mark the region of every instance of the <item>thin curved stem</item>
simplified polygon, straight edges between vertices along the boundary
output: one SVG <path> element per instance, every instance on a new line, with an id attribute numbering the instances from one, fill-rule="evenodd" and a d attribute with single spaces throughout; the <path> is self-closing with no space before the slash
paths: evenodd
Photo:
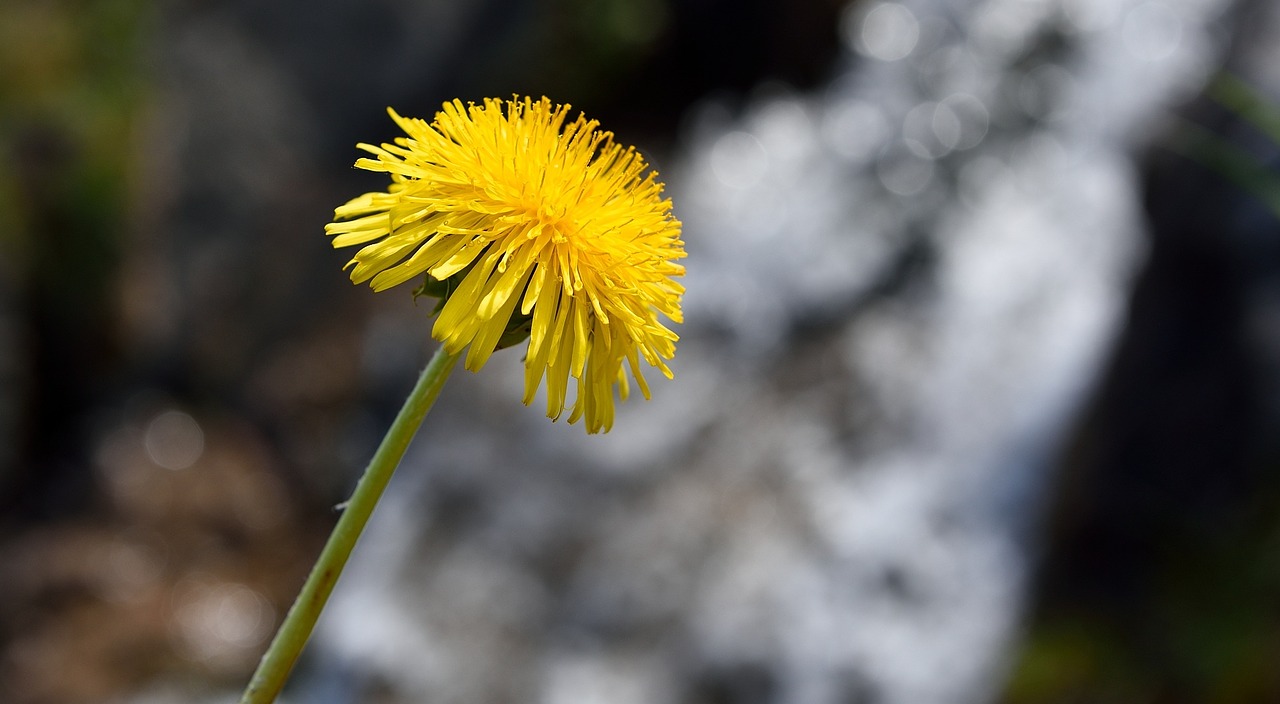
<path id="1" fill-rule="evenodd" d="M 286 616 L 241 698 L 241 704 L 269 704 L 276 699 L 308 639 L 361 533 L 408 446 L 451 372 L 459 355 L 448 354 L 441 346 L 430 360 L 378 448 L 349 500 L 296 600 Z"/>

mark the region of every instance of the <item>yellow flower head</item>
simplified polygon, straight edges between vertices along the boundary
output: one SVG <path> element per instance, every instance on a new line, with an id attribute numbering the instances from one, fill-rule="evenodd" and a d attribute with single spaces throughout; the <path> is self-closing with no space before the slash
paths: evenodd
<path id="1" fill-rule="evenodd" d="M 335 209 L 335 221 L 326 227 L 335 247 L 363 245 L 348 265 L 352 280 L 382 291 L 426 273 L 428 281 L 451 282 L 431 334 L 453 355 L 469 346 L 464 365 L 474 372 L 484 365 L 510 327 L 528 326 L 524 402 L 530 404 L 545 375 L 549 418 L 558 418 L 566 407 L 568 378 L 578 381 L 569 422 L 585 417 L 589 434 L 611 428 L 614 413 L 613 386 L 624 400 L 629 394 L 623 359 L 647 399 L 650 393 L 638 367 L 640 356 L 670 379 L 672 373 L 663 360 L 673 358 L 677 335 L 659 321 L 659 314 L 680 324 L 682 286 L 671 279 L 685 272 L 674 260 L 685 257 L 679 226 L 654 174 L 634 148 L 620 146 L 591 119 L 567 120 L 569 105 L 557 106 L 546 99 L 485 100 L 482 105 L 447 102 L 432 122 L 389 114 L 407 134 L 391 144 L 357 146 L 377 157 L 357 160 L 356 167 L 389 173 L 391 182 L 386 192 L 367 193 Z"/>

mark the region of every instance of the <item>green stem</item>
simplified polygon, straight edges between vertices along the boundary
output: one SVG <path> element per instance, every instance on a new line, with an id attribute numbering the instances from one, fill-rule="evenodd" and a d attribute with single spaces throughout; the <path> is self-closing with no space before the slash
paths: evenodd
<path id="1" fill-rule="evenodd" d="M 418 428 L 438 396 L 458 357 L 445 352 L 443 347 L 436 351 L 391 426 L 351 496 L 294 604 L 290 609 L 241 699 L 241 704 L 268 704 L 274 702 L 307 641 L 327 600 L 363 529 Z"/>

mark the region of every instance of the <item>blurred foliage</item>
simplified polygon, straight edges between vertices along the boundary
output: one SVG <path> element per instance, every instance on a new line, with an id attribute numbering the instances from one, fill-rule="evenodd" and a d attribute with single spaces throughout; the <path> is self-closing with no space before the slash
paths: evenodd
<path id="1" fill-rule="evenodd" d="M 25 476 L 18 476 L 16 491 L 46 469 L 42 465 L 55 444 L 67 445 L 66 424 L 58 419 L 70 416 L 110 370 L 112 357 L 112 290 L 126 226 L 136 154 L 136 117 L 146 93 L 145 48 L 150 8 L 143 0 L 101 0 L 65 1 L 21 0 L 0 4 L 0 154 L 0 291 L 12 297 L 21 336 L 8 351 L 24 361 L 29 392 L 22 403 L 18 459 Z"/>
<path id="2" fill-rule="evenodd" d="M 571 19 L 565 28 L 562 55 L 558 57 L 562 68 L 582 75 L 579 79 L 598 86 L 611 84 L 608 77 L 632 70 L 656 51 L 659 40 L 670 31 L 671 13 L 666 0 L 565 0 L 565 15 Z"/>
<path id="3" fill-rule="evenodd" d="M 1259 199 L 1280 218 L 1280 171 L 1262 162 L 1249 151 L 1214 133 L 1191 122 L 1182 122 L 1170 142 L 1170 146 L 1177 151 L 1209 167 Z M 1209 96 L 1245 121 L 1276 144 L 1280 146 L 1280 109 L 1268 101 L 1244 81 L 1230 74 L 1223 74 L 1210 84 L 1208 91 Z"/>
<path id="4" fill-rule="evenodd" d="M 1188 465 L 1139 468 L 1101 461 L 1093 478 L 1068 477 L 1068 483 L 1093 485 L 1068 487 L 1068 493 L 1093 490 L 1093 498 L 1069 497 L 1059 509 L 1059 526 L 1037 592 L 1041 593 L 1004 695 L 1004 704 L 1192 704 L 1248 704 L 1280 701 L 1280 467 L 1280 457 L 1261 449 L 1241 447 L 1239 459 L 1221 455 L 1213 468 L 1192 457 Z M 1206 97 L 1226 111 L 1232 125 L 1213 129 L 1179 119 L 1164 145 L 1252 197 L 1280 218 L 1280 171 L 1274 162 L 1280 142 L 1280 109 L 1239 78 L 1224 73 L 1207 86 Z M 1140 431 L 1117 415 L 1107 418 L 1114 426 L 1085 428 L 1083 444 L 1116 446 L 1131 442 Z M 1193 256 L 1225 246 L 1241 223 L 1223 222 L 1203 234 L 1210 246 Z M 1217 213 L 1219 193 L 1203 192 L 1182 208 Z M 1213 439 L 1163 436 L 1164 444 L 1175 449 L 1188 443 L 1212 446 Z M 1178 341 L 1167 335 L 1157 341 L 1163 355 L 1174 356 Z M 1155 428 L 1169 429 L 1158 408 L 1143 409 Z M 1203 343 L 1227 350 L 1235 342 L 1227 336 Z M 1203 413 L 1215 412 L 1213 399 L 1194 398 Z M 1236 442 L 1264 429 L 1237 428 Z M 1157 374 L 1147 380 L 1171 386 L 1177 382 Z M 1234 312 L 1214 308 L 1216 318 L 1229 319 Z M 1203 258 L 1195 261 L 1202 273 L 1213 265 Z M 1164 310 L 1164 315 L 1185 316 L 1186 311 Z M 1110 469 L 1130 477 L 1102 476 Z M 1069 471 L 1082 469 L 1068 459 Z M 1149 389 L 1137 392 L 1149 400 Z"/>
<path id="5" fill-rule="evenodd" d="M 686 108 L 708 97 L 737 97 L 774 81 L 802 89 L 816 88 L 828 78 L 840 48 L 837 26 L 848 0 L 703 0 L 694 3 L 671 0 L 558 0 L 548 3 L 535 3 L 530 20 L 536 39 L 519 49 L 521 56 L 508 55 L 496 80 L 486 82 L 485 94 L 504 95 L 514 83 L 523 92 L 543 92 L 590 109 L 591 116 L 650 148 L 668 146 Z M 509 73 L 529 69 L 522 76 Z"/>
<path id="6" fill-rule="evenodd" d="M 1217 704 L 1246 704 L 1280 701 L 1280 604 L 1275 595 L 1280 594 L 1280 485 L 1273 483 L 1257 494 L 1265 498 L 1239 512 L 1242 518 L 1212 534 L 1173 531 L 1163 537 L 1168 549 L 1150 558 L 1140 603 L 1126 613 L 1083 602 L 1075 609 L 1060 607 L 1039 619 L 1027 636 L 1003 700 L 1008 704 L 1052 704 L 1076 702 L 1127 704 L 1178 702 Z"/>
<path id="7" fill-rule="evenodd" d="M 29 252 L 41 237 L 40 222 L 46 216 L 33 211 L 54 206 L 77 225 L 69 235 L 89 248 L 60 252 L 91 269 L 102 267 L 101 255 L 117 231 L 124 213 L 134 141 L 133 120 L 145 83 L 141 65 L 148 4 L 140 0 L 92 0 L 81 2 L 51 2 L 20 0 L 0 6 L 0 141 L 7 157 L 0 169 L 0 196 L 3 200 L 5 243 Z"/>

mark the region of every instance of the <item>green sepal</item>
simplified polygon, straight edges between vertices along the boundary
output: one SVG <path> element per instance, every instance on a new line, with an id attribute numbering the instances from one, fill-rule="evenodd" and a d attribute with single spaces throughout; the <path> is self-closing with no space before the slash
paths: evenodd
<path id="1" fill-rule="evenodd" d="M 471 266 L 443 280 L 437 279 L 429 274 L 425 275 L 422 284 L 412 292 L 415 301 L 421 297 L 429 297 L 439 299 L 429 315 L 433 317 L 439 314 L 452 292 L 457 290 L 466 274 L 471 271 Z"/>
<path id="2" fill-rule="evenodd" d="M 509 320 L 503 334 L 499 339 L 495 349 L 504 349 L 520 343 L 529 338 L 532 325 L 532 314 L 525 315 L 516 310 Z"/>
<path id="3" fill-rule="evenodd" d="M 430 315 L 438 315 L 450 296 L 460 285 L 465 276 L 470 273 L 472 266 L 467 268 L 443 280 L 436 279 L 429 274 L 425 275 L 422 284 L 413 291 L 414 300 L 420 297 L 429 297 L 438 299 Z M 523 314 L 516 310 L 508 321 L 506 327 L 495 348 L 500 349 L 511 347 L 525 340 L 530 336 L 532 324 L 532 314 Z"/>

